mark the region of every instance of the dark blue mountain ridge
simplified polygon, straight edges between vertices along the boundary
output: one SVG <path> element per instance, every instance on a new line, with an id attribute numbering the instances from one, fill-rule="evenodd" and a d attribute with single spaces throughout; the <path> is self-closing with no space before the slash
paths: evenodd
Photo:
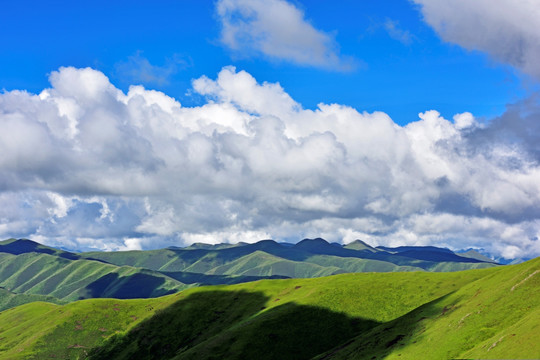
<path id="1" fill-rule="evenodd" d="M 441 248 L 433 246 L 403 246 L 395 247 L 377 246 L 376 249 L 379 249 L 387 252 L 394 253 L 400 253 L 408 251 L 418 251 L 437 252 L 454 253 L 449 249 L 445 248 Z"/>
<path id="2" fill-rule="evenodd" d="M 203 257 L 209 255 L 226 262 L 248 255 L 256 251 L 261 251 L 287 260 L 298 261 L 303 261 L 315 255 L 326 255 L 347 258 L 369 259 L 389 262 L 399 266 L 411 264 L 411 259 L 415 260 L 414 265 L 426 269 L 438 262 L 475 263 L 488 262 L 478 258 L 462 256 L 446 248 L 440 248 L 432 246 L 409 246 L 391 247 L 379 246 L 374 248 L 359 239 L 347 245 L 342 245 L 335 243 L 331 243 L 321 238 L 310 239 L 306 238 L 295 244 L 279 243 L 270 239 L 259 241 L 255 243 L 219 244 L 212 245 L 204 244 L 196 244 L 185 247 L 168 247 L 168 251 L 189 262 L 194 262 Z M 45 253 L 73 260 L 83 258 L 105 262 L 103 259 L 95 259 L 83 253 L 78 254 L 45 246 L 28 239 L 11 239 L 0 242 L 0 251 L 16 255 L 30 252 Z M 94 255 L 100 253 L 95 251 Z"/>

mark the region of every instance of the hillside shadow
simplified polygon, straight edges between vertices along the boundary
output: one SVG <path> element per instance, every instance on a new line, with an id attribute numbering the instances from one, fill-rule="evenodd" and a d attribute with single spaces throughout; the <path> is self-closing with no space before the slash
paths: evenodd
<path id="1" fill-rule="evenodd" d="M 41 245 L 32 241 L 20 239 L 13 242 L 6 244 L 0 245 L 0 252 L 11 253 L 9 254 L 18 255 L 26 253 L 33 252 L 49 254 L 55 254 L 56 252 L 55 250 L 41 246 Z"/>
<path id="2" fill-rule="evenodd" d="M 91 350 L 89 359 L 256 359 L 309 359 L 381 324 L 374 321 L 352 317 L 323 308 L 289 303 L 265 310 L 269 298 L 260 292 L 234 291 L 205 291 L 194 293 L 180 300 L 141 323 L 126 334 L 115 336 L 102 346 Z"/>
<path id="3" fill-rule="evenodd" d="M 159 272 L 185 284 L 215 285 L 225 284 L 228 285 L 267 279 L 287 279 L 291 277 L 277 275 L 267 276 L 241 276 L 219 275 L 210 275 L 201 273 L 185 272 L 171 272 L 161 271 Z"/>
<path id="4" fill-rule="evenodd" d="M 119 277 L 117 273 L 108 273 L 86 286 L 86 290 L 88 291 L 88 298 L 98 298 L 102 297 L 108 287 L 118 279 Z"/>
<path id="5" fill-rule="evenodd" d="M 129 276 L 121 277 L 116 273 L 110 273 L 101 277 L 85 287 L 89 298 L 94 298 L 109 297 L 121 299 L 148 298 L 168 295 L 176 292 L 176 290 L 159 289 L 165 282 L 165 278 L 150 275 L 143 273 L 136 273 Z"/>
<path id="6" fill-rule="evenodd" d="M 69 252 L 48 247 L 33 241 L 26 239 L 18 239 L 6 244 L 0 244 L 0 252 L 9 253 L 15 255 L 19 255 L 27 253 L 41 253 L 51 255 L 53 255 L 70 260 L 76 260 L 80 258 L 80 256 L 76 254 Z"/>
<path id="7" fill-rule="evenodd" d="M 379 324 L 370 330 L 359 335 L 345 343 L 315 358 L 319 360 L 340 359 L 384 359 L 395 353 L 401 357 L 400 350 L 420 340 L 426 330 L 426 321 L 432 319 L 442 316 L 444 316 L 456 309 L 452 306 L 445 305 L 445 301 L 452 293 L 443 296 L 421 306 L 400 317 L 388 322 Z"/>

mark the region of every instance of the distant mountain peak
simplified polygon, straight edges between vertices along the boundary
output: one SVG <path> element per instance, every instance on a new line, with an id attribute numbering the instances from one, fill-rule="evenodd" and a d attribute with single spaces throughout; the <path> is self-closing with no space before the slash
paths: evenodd
<path id="1" fill-rule="evenodd" d="M 0 252 L 10 253 L 11 254 L 16 255 L 35 252 L 36 253 L 42 253 L 54 255 L 69 259 L 75 259 L 79 257 L 75 254 L 62 250 L 46 246 L 34 241 L 27 239 L 17 239 L 11 238 L 11 239 L 0 241 Z"/>
<path id="2" fill-rule="evenodd" d="M 373 252 L 377 252 L 378 250 L 365 242 L 361 240 L 357 239 L 352 242 L 344 246 L 344 248 L 354 250 L 358 250 L 360 251 L 365 250 Z"/>
<path id="3" fill-rule="evenodd" d="M 306 238 L 295 244 L 297 245 L 310 243 L 313 244 L 317 244 L 330 245 L 330 243 L 324 239 L 322 238 L 316 238 L 312 239 L 308 238 Z"/>
<path id="4" fill-rule="evenodd" d="M 472 258 L 475 259 L 488 262 L 495 262 L 494 260 L 477 251 L 476 250 L 471 248 L 472 249 L 468 249 L 465 251 L 459 251 L 458 250 L 457 255 L 464 257 Z"/>

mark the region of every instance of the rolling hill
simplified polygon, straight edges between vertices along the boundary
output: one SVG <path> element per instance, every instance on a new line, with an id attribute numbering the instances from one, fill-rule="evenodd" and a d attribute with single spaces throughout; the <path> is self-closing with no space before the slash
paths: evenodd
<path id="1" fill-rule="evenodd" d="M 371 273 L 342 274 L 310 279 L 264 280 L 233 285 L 207 286 L 187 289 L 175 294 L 153 299 L 120 300 L 114 299 L 89 299 L 62 305 L 39 302 L 22 305 L 0 313 L 0 358 L 19 359 L 39 359 L 51 357 L 74 359 L 84 357 L 92 359 L 243 359 L 248 358 L 271 359 L 372 359 L 519 358 L 540 358 L 540 344 L 537 340 L 540 310 L 540 258 L 518 265 L 445 273 L 421 272 Z"/>
<path id="2" fill-rule="evenodd" d="M 0 286 L 3 290 L 0 294 L 0 310 L 21 303 L 39 300 L 61 303 L 88 298 L 108 297 L 121 298 L 143 298 L 160 296 L 176 292 L 191 286 L 156 271 L 128 266 L 118 266 L 100 261 L 82 258 L 78 255 L 60 250 L 49 248 L 28 240 L 10 240 L 6 242 L 0 242 Z"/>
<path id="3" fill-rule="evenodd" d="M 163 272 L 184 272 L 206 274 L 222 274 L 232 276 L 256 276 L 309 277 L 324 276 L 341 273 L 367 271 L 381 272 L 402 271 L 456 271 L 477 268 L 484 268 L 496 266 L 494 262 L 456 254 L 447 249 L 414 247 L 409 247 L 405 251 L 390 249 L 374 248 L 358 240 L 345 246 L 329 243 L 323 239 L 305 239 L 294 245 L 278 243 L 272 240 L 265 240 L 252 244 L 243 243 L 232 245 L 195 245 L 185 248 L 173 248 L 145 251 L 91 252 L 79 254 L 84 258 L 96 259 L 120 266 L 126 265 L 146 268 Z"/>
<path id="4" fill-rule="evenodd" d="M 0 311 L 14 305 L 41 299 L 34 296 L 49 296 L 51 301 L 58 303 L 82 299 L 107 297 L 116 298 L 147 298 L 165 295 L 193 286 L 223 284 L 234 284 L 262 279 L 319 277 L 352 272 L 453 271 L 497 266 L 491 261 L 485 261 L 472 256 L 460 256 L 447 249 L 428 247 L 375 248 L 359 240 L 345 246 L 319 239 L 305 239 L 296 244 L 286 244 L 265 240 L 252 244 L 243 243 L 210 245 L 204 244 L 194 244 L 185 248 L 174 247 L 161 250 L 74 253 L 45 246 L 27 239 L 11 239 L 0 242 L 0 286 L 10 293 L 9 300 L 0 302 Z M 32 295 L 22 296 L 15 300 L 16 295 Z M 2 296 L 7 299 L 7 293 Z"/>

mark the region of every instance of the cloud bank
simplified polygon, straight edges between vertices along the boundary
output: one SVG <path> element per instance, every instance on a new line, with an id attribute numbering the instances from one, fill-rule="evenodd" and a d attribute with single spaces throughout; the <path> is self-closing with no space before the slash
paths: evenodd
<path id="1" fill-rule="evenodd" d="M 219 0 L 216 5 L 217 14 L 222 25 L 221 34 L 221 42 L 239 56 L 263 56 L 271 59 L 288 61 L 301 65 L 343 71 L 354 69 L 354 60 L 340 55 L 338 46 L 332 36 L 315 28 L 305 19 L 302 11 L 289 2 L 282 0 Z"/>
<path id="2" fill-rule="evenodd" d="M 539 23 L 540 15 L 540 3 L 536 0 L 477 0 L 473 1 L 463 0 L 446 1 L 432 0 L 413 0 L 416 4 L 420 4 L 425 21 L 436 30 L 444 40 L 458 44 L 470 50 L 479 50 L 487 53 L 497 60 L 520 69 L 526 73 L 540 79 L 540 31 Z"/>
<path id="3" fill-rule="evenodd" d="M 383 112 L 365 113 L 340 104 L 320 104 L 316 110 L 303 109 L 278 83 L 258 83 L 249 73 L 225 66 L 214 80 L 203 76 L 193 81 L 193 90 L 208 99 L 203 106 L 185 107 L 166 94 L 134 85 L 126 94 L 117 88 L 98 70 L 66 67 L 50 74 L 51 87 L 36 95 L 20 90 L 0 94 L 0 238 L 27 236 L 45 243 L 73 248 L 125 249 L 152 248 L 196 242 L 255 241 L 266 238 L 282 240 L 321 236 L 331 241 L 350 242 L 358 237 L 375 245 L 432 244 L 458 248 L 476 246 L 507 257 L 540 255 L 540 146 L 539 134 L 540 100 L 535 97 L 509 107 L 506 113 L 487 124 L 479 124 L 470 113 L 457 114 L 451 122 L 434 111 L 421 112 L 419 119 L 402 128 Z"/>

